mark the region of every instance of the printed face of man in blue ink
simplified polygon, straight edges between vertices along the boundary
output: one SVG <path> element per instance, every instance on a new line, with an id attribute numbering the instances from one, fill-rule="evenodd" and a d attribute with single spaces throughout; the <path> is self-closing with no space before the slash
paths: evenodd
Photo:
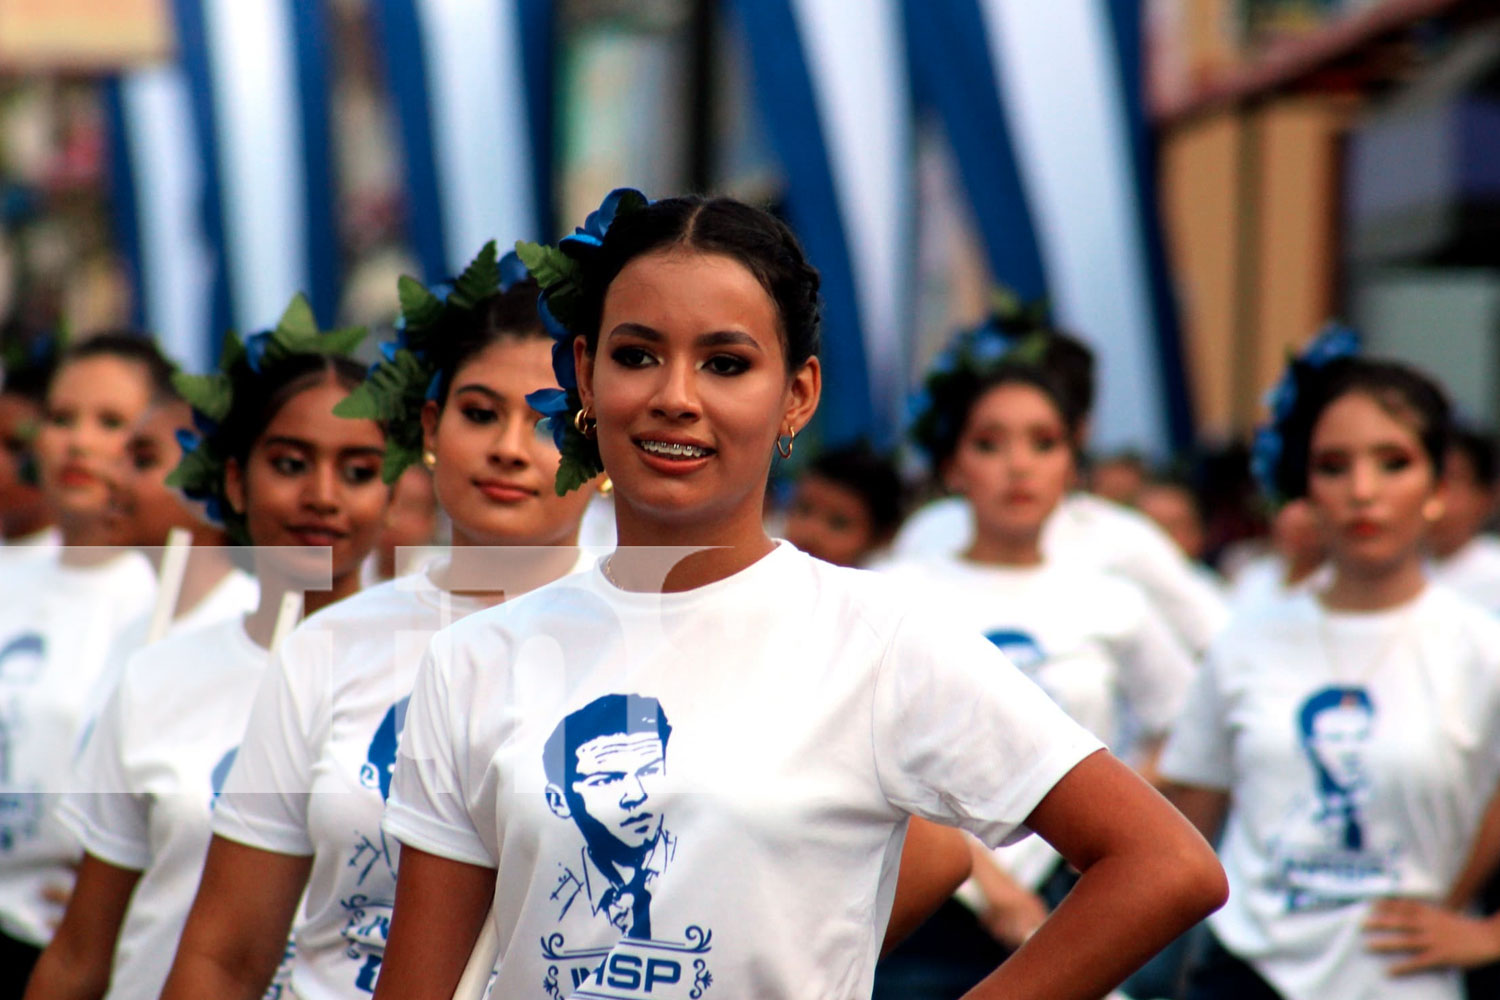
<path id="1" fill-rule="evenodd" d="M 1307 738 L 1308 748 L 1318 763 L 1338 787 L 1347 790 L 1363 787 L 1365 780 L 1364 755 L 1371 728 L 1371 718 L 1368 709 L 1358 704 L 1347 702 L 1318 712 L 1311 722 L 1311 730 Z"/>
<path id="2" fill-rule="evenodd" d="M 665 751 L 660 737 L 653 732 L 601 736 L 578 747 L 576 753 L 576 778 L 570 786 L 588 816 L 629 849 L 639 849 L 655 841 L 661 830 L 662 818 L 650 805 L 651 796 L 659 790 L 665 770 Z"/>

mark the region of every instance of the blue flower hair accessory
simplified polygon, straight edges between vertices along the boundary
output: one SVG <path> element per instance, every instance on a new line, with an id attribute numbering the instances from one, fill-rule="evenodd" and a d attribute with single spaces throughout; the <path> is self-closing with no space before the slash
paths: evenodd
<path id="1" fill-rule="evenodd" d="M 960 394 L 957 390 L 981 380 L 1004 365 L 1040 365 L 1046 353 L 1051 333 L 1045 302 L 1024 303 L 1009 290 L 997 290 L 992 296 L 992 314 L 980 325 L 958 332 L 933 360 L 920 387 L 908 402 L 908 425 L 910 438 L 932 462 L 951 451 L 960 430 L 961 417 L 943 402 Z"/>
<path id="2" fill-rule="evenodd" d="M 427 401 L 442 397 L 441 346 L 452 331 L 468 321 L 470 313 L 491 296 L 509 291 L 528 276 L 525 267 L 513 251 L 497 258 L 496 242 L 490 240 L 455 280 L 429 289 L 413 277 L 403 275 L 398 282 L 400 309 L 395 339 L 381 344 L 381 358 L 372 365 L 365 382 L 335 407 L 336 416 L 382 421 L 387 429 L 387 447 L 382 466 L 382 479 L 390 485 L 421 456 L 424 441 L 420 414 Z"/>
<path id="3" fill-rule="evenodd" d="M 1252 442 L 1250 462 L 1252 475 L 1264 493 L 1276 503 L 1284 498 L 1279 483 L 1279 471 L 1285 451 L 1286 426 L 1295 411 L 1306 376 L 1335 361 L 1358 354 L 1360 344 L 1359 334 L 1351 328 L 1338 324 L 1328 324 L 1298 356 L 1289 353 L 1287 366 L 1281 377 L 1266 394 L 1265 401 L 1270 413 L 1270 421 L 1256 429 Z"/>
<path id="4" fill-rule="evenodd" d="M 518 241 L 515 252 L 542 289 L 537 309 L 544 325 L 553 338 L 553 370 L 560 388 L 543 389 L 526 396 L 528 405 L 545 416 L 562 458 L 554 484 L 559 497 L 583 485 L 604 471 L 596 443 L 584 430 L 588 417 L 583 411 L 573 352 L 574 338 L 588 335 L 583 328 L 581 279 L 584 261 L 601 248 L 606 234 L 617 217 L 645 208 L 651 201 L 636 189 L 614 189 L 576 231 L 553 246 Z"/>
<path id="5" fill-rule="evenodd" d="M 226 334 L 217 372 L 205 375 L 173 374 L 173 385 L 193 410 L 194 431 L 179 431 L 177 436 L 183 455 L 166 480 L 167 485 L 181 489 L 188 498 L 202 502 L 208 517 L 223 526 L 237 544 L 249 543 L 244 518 L 233 510 L 224 492 L 225 470 L 231 453 L 220 431 L 250 381 L 264 377 L 289 358 L 306 355 L 349 357 L 368 334 L 364 326 L 319 331 L 310 303 L 300 293 L 294 297 L 274 328 L 242 339 L 233 331 Z"/>

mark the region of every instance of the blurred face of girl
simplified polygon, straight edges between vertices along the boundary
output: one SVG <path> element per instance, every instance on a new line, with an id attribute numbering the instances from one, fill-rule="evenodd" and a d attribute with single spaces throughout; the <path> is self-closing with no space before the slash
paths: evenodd
<path id="1" fill-rule="evenodd" d="M 372 421 L 339 418 L 331 411 L 347 394 L 347 389 L 331 378 L 317 382 L 292 396 L 270 420 L 248 453 L 243 469 L 231 461 L 226 476 L 226 492 L 235 508 L 244 513 L 252 542 L 258 546 L 327 547 L 331 556 L 331 574 L 334 582 L 355 572 L 371 550 L 382 524 L 390 493 L 379 477 L 384 447 L 383 431 Z M 280 568 L 314 590 L 328 585 L 329 559 L 319 550 L 280 554 L 287 560 Z"/>
<path id="2" fill-rule="evenodd" d="M 165 480 L 181 458 L 181 450 L 176 438 L 177 430 L 192 429 L 191 409 L 185 402 L 171 401 L 154 406 L 139 420 L 127 441 L 121 494 L 122 512 L 129 523 L 132 543 L 147 546 L 163 546 L 171 529 L 175 527 L 191 528 L 198 524 L 198 519 L 179 493 L 166 485 Z"/>
<path id="3" fill-rule="evenodd" d="M 1337 399 L 1326 407 L 1313 429 L 1309 451 L 1308 497 L 1336 566 L 1368 573 L 1394 568 L 1418 556 L 1428 522 L 1440 512 L 1442 501 L 1434 471 L 1409 414 L 1389 409 L 1370 395 L 1356 390 Z"/>
<path id="4" fill-rule="evenodd" d="M 536 426 L 542 415 L 528 407 L 524 396 L 539 389 L 556 386 L 548 339 L 507 337 L 495 342 L 454 371 L 447 401 L 440 413 L 434 403 L 424 413 L 427 446 L 437 457 L 432 480 L 438 500 L 452 520 L 455 539 L 473 545 L 573 545 L 583 513 L 594 491 L 587 487 L 558 498 L 553 484 L 561 457 L 548 430 Z"/>
<path id="5" fill-rule="evenodd" d="M 979 534 L 1010 540 L 1034 539 L 1073 481 L 1074 465 L 1068 430 L 1056 405 L 1044 391 L 1023 383 L 1008 383 L 994 387 L 980 397 L 971 408 L 946 474 L 948 486 L 970 500 Z"/>
<path id="6" fill-rule="evenodd" d="M 816 408 L 821 376 L 815 358 L 789 376 L 776 305 L 753 274 L 732 257 L 675 249 L 639 256 L 622 269 L 605 294 L 598 345 L 592 358 L 577 344 L 581 391 L 597 417 L 599 451 L 615 486 L 617 502 L 661 523 L 754 523 L 758 528 L 771 456 L 778 436 L 805 426 Z"/>
<path id="7" fill-rule="evenodd" d="M 151 390 L 145 369 L 137 362 L 107 356 L 96 356 L 70 362 L 57 373 L 49 389 L 43 422 L 36 439 L 36 452 L 42 488 L 49 502 L 63 519 L 107 516 L 130 432 L 150 404 Z"/>

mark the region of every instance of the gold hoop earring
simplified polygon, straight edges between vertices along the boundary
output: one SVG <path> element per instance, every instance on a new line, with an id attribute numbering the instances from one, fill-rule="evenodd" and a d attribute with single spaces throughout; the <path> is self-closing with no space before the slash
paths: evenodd
<path id="1" fill-rule="evenodd" d="M 421 456 L 421 460 L 424 467 L 430 471 L 436 468 L 437 461 L 437 457 L 434 451 L 428 449 L 424 449 Z"/>
<path id="2" fill-rule="evenodd" d="M 600 496 L 610 496 L 614 489 L 612 481 L 608 475 L 601 476 L 597 491 Z"/>
<path id="3" fill-rule="evenodd" d="M 776 449 L 778 454 L 783 460 L 788 459 L 792 456 L 794 447 L 796 430 L 788 425 L 786 436 L 784 434 L 785 444 L 783 447 L 783 437 L 779 435 L 776 441 Z"/>
<path id="4" fill-rule="evenodd" d="M 584 405 L 578 410 L 574 417 L 573 424 L 578 433 L 589 439 L 594 439 L 597 429 L 597 422 L 591 411 L 591 407 Z"/>

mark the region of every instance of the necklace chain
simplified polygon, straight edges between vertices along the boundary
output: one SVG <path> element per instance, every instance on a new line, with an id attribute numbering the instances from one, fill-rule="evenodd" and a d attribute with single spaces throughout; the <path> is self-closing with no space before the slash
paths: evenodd
<path id="1" fill-rule="evenodd" d="M 614 555 L 612 553 L 600 563 L 602 573 L 611 584 L 618 589 L 624 589 L 614 576 L 611 570 L 611 566 Z"/>
<path id="2" fill-rule="evenodd" d="M 1318 632 L 1324 656 L 1334 676 L 1335 682 L 1344 687 L 1365 686 L 1391 658 L 1396 649 L 1406 645 L 1415 611 L 1415 602 L 1402 613 L 1396 626 L 1391 631 L 1378 654 L 1362 669 L 1347 672 L 1343 659 L 1335 654 L 1336 644 L 1331 633 L 1331 612 L 1319 602 Z"/>

